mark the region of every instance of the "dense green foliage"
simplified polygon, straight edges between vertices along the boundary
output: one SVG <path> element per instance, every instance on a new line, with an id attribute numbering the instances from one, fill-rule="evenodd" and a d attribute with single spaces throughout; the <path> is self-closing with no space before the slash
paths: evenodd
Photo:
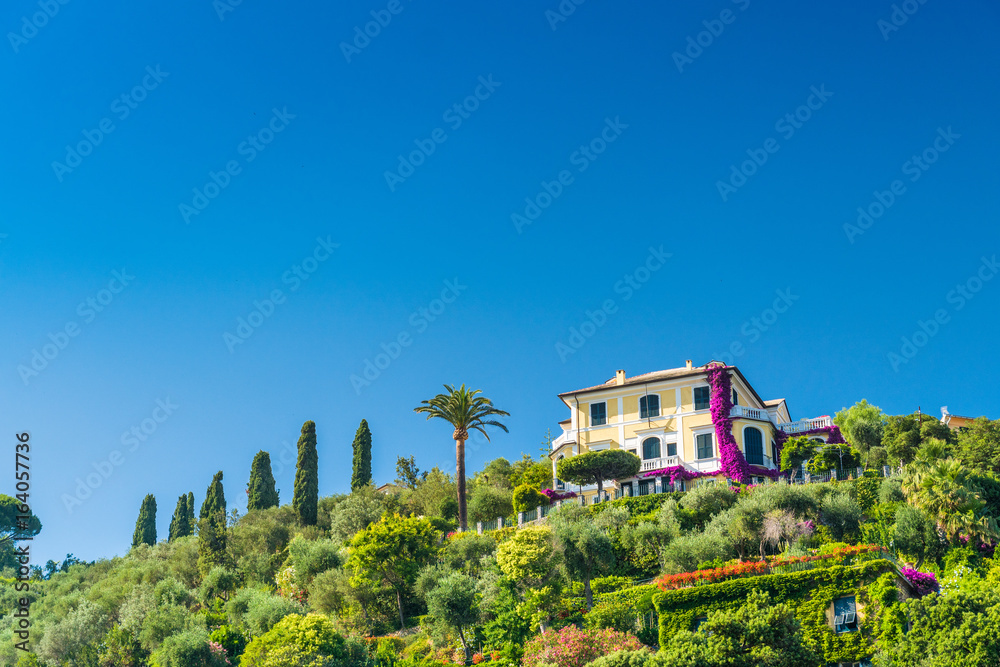
<path id="1" fill-rule="evenodd" d="M 627 451 L 618 449 L 610 450 L 586 452 L 579 455 L 562 459 L 558 462 L 556 473 L 559 479 L 583 486 L 596 484 L 600 495 L 603 489 L 603 481 L 608 480 L 622 479 L 634 476 L 638 473 L 641 466 L 641 459 Z"/>
<path id="2" fill-rule="evenodd" d="M 156 504 L 155 497 L 151 494 L 147 494 L 142 502 L 134 531 L 132 543 L 132 547 L 136 547 L 140 544 L 154 545 L 156 541 Z"/>
<path id="3" fill-rule="evenodd" d="M 294 484 L 293 506 L 302 525 L 315 525 L 317 518 L 318 488 L 318 460 L 316 430 L 315 423 L 307 420 L 302 427 L 300 437 L 297 444 L 297 457 L 296 472 Z"/>
<path id="4" fill-rule="evenodd" d="M 904 471 L 886 479 L 880 467 L 848 481 L 790 485 L 781 481 L 747 488 L 693 481 L 687 491 L 628 497 L 583 507 L 572 499 L 546 509 L 546 517 L 518 528 L 494 523 L 547 501 L 540 491 L 552 483 L 548 458 L 493 459 L 468 480 L 470 513 L 488 532 L 459 532 L 458 478 L 436 467 L 421 472 L 412 456 L 397 462 L 397 488 L 381 494 L 370 483 L 315 501 L 314 518 L 303 517 L 295 503 L 259 502 L 274 487 L 269 462 L 258 453 L 251 468 L 247 514 L 227 513 L 221 470 L 211 481 L 196 525 L 193 493 L 179 496 L 167 541 L 147 535 L 153 496 L 143 502 L 134 546 L 122 557 L 87 564 L 72 556 L 33 570 L 30 591 L 14 591 L 17 561 L 4 561 L 6 586 L 0 589 L 0 664 L 43 667 L 150 667 L 200 665 L 419 667 L 481 663 L 505 667 L 649 667 L 687 665 L 816 665 L 873 661 L 878 667 L 965 666 L 1000 664 L 1000 559 L 992 554 L 1000 535 L 1000 484 L 991 461 L 998 424 L 984 419 L 957 433 L 945 433 L 926 416 L 882 417 L 877 408 L 862 402 L 836 416 L 851 445 L 839 448 L 805 438 L 786 441 L 813 453 L 801 459 L 830 463 L 830 453 L 854 452 L 871 466 L 877 451 L 909 452 Z M 22 597 L 31 604 L 32 630 L 26 654 L 16 649 L 16 611 Z M 835 610 L 853 597 L 857 624 L 838 631 Z M 315 453 L 315 425 L 302 430 Z"/>
<path id="5" fill-rule="evenodd" d="M 168 538 L 170 541 L 193 534 L 194 528 L 190 520 L 191 511 L 188 506 L 189 498 L 189 494 L 182 494 L 178 499 L 176 507 L 170 523 Z"/>
<path id="6" fill-rule="evenodd" d="M 268 509 L 279 505 L 279 497 L 272 471 L 269 453 L 261 450 L 255 456 L 252 463 L 250 478 L 247 488 L 247 511 Z"/>
<path id="7" fill-rule="evenodd" d="M 362 419 L 355 435 L 352 445 L 352 466 L 351 489 L 353 491 L 372 483 L 372 437 L 367 421 Z"/>

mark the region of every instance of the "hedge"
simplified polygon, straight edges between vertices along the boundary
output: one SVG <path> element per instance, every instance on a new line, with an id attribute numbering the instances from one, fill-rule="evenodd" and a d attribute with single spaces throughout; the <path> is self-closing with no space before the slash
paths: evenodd
<path id="1" fill-rule="evenodd" d="M 692 630 L 697 617 L 716 611 L 739 607 L 753 589 L 768 592 L 774 603 L 787 602 L 792 606 L 801 625 L 805 643 L 823 654 L 827 662 L 855 662 L 867 659 L 874 651 L 873 638 L 888 630 L 880 621 L 885 612 L 893 610 L 895 604 L 885 590 L 886 579 L 882 579 L 873 591 L 869 589 L 884 574 L 896 575 L 895 566 L 887 560 L 879 559 L 851 567 L 841 565 L 785 574 L 774 574 L 730 580 L 719 583 L 661 592 L 653 596 L 653 603 L 660 617 L 659 629 L 661 645 L 665 645 L 673 635 L 682 630 Z M 827 623 L 826 612 L 835 598 L 856 595 L 861 606 L 865 607 L 857 632 L 837 634 Z M 897 618 L 893 612 L 888 618 Z"/>

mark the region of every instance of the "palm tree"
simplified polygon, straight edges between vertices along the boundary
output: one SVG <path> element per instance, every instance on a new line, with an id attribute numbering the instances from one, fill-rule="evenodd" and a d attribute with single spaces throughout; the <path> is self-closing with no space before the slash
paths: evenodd
<path id="1" fill-rule="evenodd" d="M 988 539 L 996 534 L 996 524 L 981 514 L 985 505 L 968 471 L 955 459 L 947 458 L 930 461 L 915 461 L 903 482 L 903 492 L 909 502 L 923 510 L 934 519 L 949 540 L 955 542 L 960 534 Z"/>
<path id="2" fill-rule="evenodd" d="M 450 423 L 454 428 L 453 436 L 456 447 L 456 474 L 460 529 L 467 531 L 465 455 L 465 443 L 468 439 L 470 430 L 479 431 L 489 442 L 489 436 L 485 430 L 485 426 L 496 426 L 508 433 L 506 426 L 500 422 L 489 418 L 499 416 L 509 416 L 509 413 L 494 407 L 492 401 L 484 396 L 479 396 L 482 391 L 467 389 L 464 384 L 459 388 L 444 384 L 447 393 L 442 393 L 429 400 L 422 401 L 422 405 L 415 408 L 415 412 L 427 414 L 427 419 L 440 418 Z"/>

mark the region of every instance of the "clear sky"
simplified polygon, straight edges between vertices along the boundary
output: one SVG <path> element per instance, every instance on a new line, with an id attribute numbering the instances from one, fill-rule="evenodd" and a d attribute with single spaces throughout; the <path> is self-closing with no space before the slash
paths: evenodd
<path id="1" fill-rule="evenodd" d="M 229 505 L 244 506 L 250 463 L 258 449 L 270 450 L 283 502 L 291 499 L 292 449 L 304 420 L 317 421 L 322 495 L 349 487 L 351 439 L 362 417 L 372 425 L 376 482 L 391 481 L 397 455 L 414 455 L 422 468 L 454 466 L 450 429 L 411 412 L 446 383 L 470 383 L 511 413 L 508 433 L 469 448 L 470 470 L 495 457 L 534 453 L 547 430 L 569 415 L 556 393 L 603 382 L 621 367 L 630 375 L 717 358 L 735 362 L 764 398 L 786 397 L 794 418 L 829 414 L 864 397 L 888 411 L 999 416 L 996 343 L 1000 314 L 998 207 L 998 6 L 985 0 L 809 3 L 751 0 L 675 3 L 390 1 L 102 3 L 13 0 L 3 6 L 0 260 L 0 427 L 8 453 L 0 490 L 13 491 L 14 432 L 32 433 L 32 505 L 46 526 L 36 542 L 36 563 L 71 552 L 87 560 L 127 552 L 142 497 L 155 493 L 162 538 L 178 496 L 192 490 L 199 506 L 214 472 L 222 468 Z"/>

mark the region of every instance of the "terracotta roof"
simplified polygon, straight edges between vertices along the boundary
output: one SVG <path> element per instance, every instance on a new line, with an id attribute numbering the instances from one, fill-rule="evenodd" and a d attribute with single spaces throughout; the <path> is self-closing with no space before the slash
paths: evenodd
<path id="1" fill-rule="evenodd" d="M 671 369 L 652 372 L 626 378 L 623 386 L 676 378 L 694 375 L 703 374 L 706 369 L 705 365 L 700 367 Z M 566 396 L 616 387 L 616 378 L 612 377 L 603 384 L 567 392 L 560 393 L 559 397 Z"/>

